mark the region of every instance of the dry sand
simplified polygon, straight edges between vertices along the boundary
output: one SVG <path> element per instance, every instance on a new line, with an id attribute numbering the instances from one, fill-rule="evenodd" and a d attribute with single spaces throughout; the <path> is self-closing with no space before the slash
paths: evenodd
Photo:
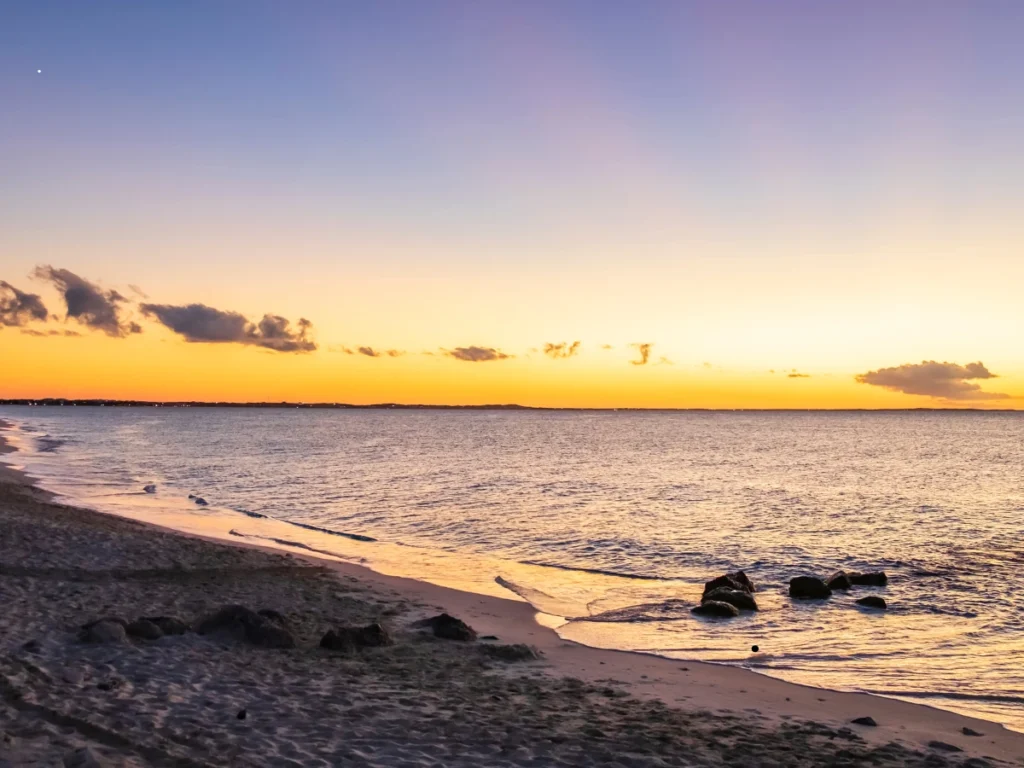
<path id="1" fill-rule="evenodd" d="M 320 561 L 244 545 L 232 546 L 57 503 L 13 470 L 0 467 L 0 765 L 23 765 L 510 766 L 609 765 L 854 766 L 865 765 L 974 766 L 1024 763 L 1024 736 L 989 723 L 914 704 L 792 685 L 740 669 L 581 647 L 538 625 L 529 605 L 376 574 L 356 565 Z M 195 634 L 95 644 L 78 642 L 80 625 L 102 617 L 175 616 L 190 622 L 228 603 L 279 611 L 299 644 L 291 649 L 267 649 L 226 637 Z M 317 641 L 328 628 L 379 621 L 393 634 L 394 645 L 344 653 L 322 650 Z M 499 641 L 443 641 L 410 625 L 443 609 Z M 525 642 L 540 651 L 541 660 L 510 662 L 493 659 L 486 647 Z M 878 727 L 850 726 L 850 719 L 872 716 Z M 964 736 L 965 726 L 984 735 Z"/>

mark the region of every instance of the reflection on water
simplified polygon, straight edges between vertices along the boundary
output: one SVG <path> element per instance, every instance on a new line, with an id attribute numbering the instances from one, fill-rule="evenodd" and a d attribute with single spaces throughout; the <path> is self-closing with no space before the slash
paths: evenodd
<path id="1" fill-rule="evenodd" d="M 1015 660 L 1021 649 L 1024 486 L 1024 415 L 959 413 L 629 413 L 38 408 L 2 408 L 0 415 L 19 424 L 17 458 L 50 487 L 97 508 L 198 533 L 237 538 L 365 563 L 378 570 L 488 594 L 527 599 L 555 623 L 645 604 L 655 604 L 640 621 L 568 621 L 557 628 L 561 635 L 587 644 L 740 664 L 794 681 L 908 697 L 1024 727 L 1024 674 Z M 698 602 L 704 579 L 741 567 L 758 583 L 760 612 L 724 622 L 691 617 L 679 601 Z M 885 589 L 862 588 L 822 604 L 794 603 L 784 593 L 789 576 L 842 569 L 885 569 L 892 579 Z M 861 610 L 852 600 L 877 590 L 892 606 L 886 614 Z M 191 492 L 210 500 L 202 510 L 186 498 Z M 141 492 L 150 481 L 159 485 L 156 495 Z"/>

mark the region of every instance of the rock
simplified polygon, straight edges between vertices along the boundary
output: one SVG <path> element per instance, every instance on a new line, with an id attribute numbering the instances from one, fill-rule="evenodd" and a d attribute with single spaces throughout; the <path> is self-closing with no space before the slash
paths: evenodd
<path id="1" fill-rule="evenodd" d="M 416 626 L 430 627 L 437 638 L 460 641 L 471 641 L 477 639 L 477 633 L 471 627 L 461 620 L 445 613 L 416 623 Z"/>
<path id="2" fill-rule="evenodd" d="M 831 590 L 825 582 L 818 578 L 807 576 L 799 576 L 790 580 L 789 589 L 789 595 L 794 598 L 799 599 L 824 599 L 831 596 Z"/>
<path id="3" fill-rule="evenodd" d="M 509 662 L 532 661 L 541 658 L 538 652 L 526 644 L 518 643 L 516 644 L 481 645 L 480 649 L 485 655 L 498 660 Z"/>
<path id="4" fill-rule="evenodd" d="M 719 587 L 707 593 L 702 598 L 701 602 L 715 601 L 728 603 L 741 610 L 759 611 L 758 606 L 753 596 L 750 592 L 732 589 L 725 587 Z"/>
<path id="5" fill-rule="evenodd" d="M 713 600 L 709 600 L 691 609 L 691 613 L 704 616 L 725 617 L 734 617 L 739 615 L 739 611 L 735 606 L 728 603 Z"/>
<path id="6" fill-rule="evenodd" d="M 287 626 L 287 619 L 279 611 L 264 608 L 259 610 L 257 613 L 264 618 L 281 626 Z"/>
<path id="7" fill-rule="evenodd" d="M 847 590 L 851 589 L 852 585 L 848 575 L 843 571 L 837 571 L 830 576 L 826 581 L 827 586 L 833 591 L 840 590 Z"/>
<path id="8" fill-rule="evenodd" d="M 124 622 L 112 619 L 102 619 L 84 626 L 79 634 L 79 641 L 90 643 L 122 643 L 128 641 Z"/>
<path id="9" fill-rule="evenodd" d="M 154 484 L 146 484 L 143 489 L 145 493 L 150 494 L 155 494 L 157 490 L 157 486 Z"/>
<path id="10" fill-rule="evenodd" d="M 857 604 L 865 607 L 883 610 L 887 609 L 887 602 L 882 598 L 875 595 L 869 595 L 856 600 Z"/>
<path id="11" fill-rule="evenodd" d="M 869 716 L 861 717 L 852 720 L 850 723 L 869 727 L 877 727 L 877 722 L 873 718 Z"/>
<path id="12" fill-rule="evenodd" d="M 68 753 L 63 757 L 63 762 L 64 768 L 102 768 L 103 764 L 92 750 L 87 747 L 84 747 Z"/>
<path id="13" fill-rule="evenodd" d="M 847 575 L 851 584 L 858 586 L 886 586 L 888 582 L 887 575 L 883 572 L 871 572 L 867 573 L 849 572 Z"/>
<path id="14" fill-rule="evenodd" d="M 486 636 L 481 636 L 479 639 L 483 641 L 495 641 L 499 640 L 498 636 L 494 635 L 484 635 Z"/>
<path id="15" fill-rule="evenodd" d="M 320 647 L 331 650 L 349 652 L 357 648 L 378 647 L 393 645 L 393 640 L 385 628 L 377 622 L 363 627 L 341 627 L 330 630 L 321 638 Z"/>
<path id="16" fill-rule="evenodd" d="M 754 653 L 758 653 L 759 651 L 759 647 L 758 645 L 754 645 L 751 647 L 751 651 Z"/>
<path id="17" fill-rule="evenodd" d="M 355 638 L 356 645 L 360 647 L 380 647 L 392 645 L 393 641 L 386 629 L 380 623 L 375 623 L 358 629 Z"/>
<path id="18" fill-rule="evenodd" d="M 155 624 L 161 631 L 165 635 L 180 635 L 185 633 L 188 629 L 188 625 L 179 619 L 172 617 L 159 616 L 155 617 L 143 617 L 145 621 Z"/>
<path id="19" fill-rule="evenodd" d="M 964 751 L 960 747 L 944 742 L 936 740 L 928 741 L 928 747 L 939 751 L 952 752 L 960 752 Z"/>
<path id="20" fill-rule="evenodd" d="M 714 590 L 723 587 L 739 591 L 744 591 L 750 593 L 757 592 L 756 588 L 752 582 L 743 571 L 736 571 L 736 572 L 723 575 L 705 583 L 703 594 L 705 595 Z"/>
<path id="21" fill-rule="evenodd" d="M 338 631 L 331 629 L 326 632 L 322 637 L 320 641 L 319 646 L 328 650 L 346 652 L 352 652 L 356 649 L 354 638 L 350 632 L 346 630 Z"/>
<path id="22" fill-rule="evenodd" d="M 976 737 L 980 737 L 984 735 L 983 733 L 966 726 L 962 727 L 962 733 L 967 736 Z"/>
<path id="23" fill-rule="evenodd" d="M 186 497 L 190 500 L 193 500 L 197 497 L 193 494 L 188 494 L 188 497 Z"/>
<path id="24" fill-rule="evenodd" d="M 205 617 L 198 622 L 195 629 L 197 633 L 202 635 L 213 634 L 227 635 L 237 640 L 244 640 L 254 645 L 269 648 L 291 648 L 296 646 L 295 639 L 289 631 L 256 612 L 240 605 L 228 605 Z"/>
<path id="25" fill-rule="evenodd" d="M 236 718 L 239 720 L 245 720 L 247 716 L 247 710 L 243 708 L 237 713 Z"/>
<path id="26" fill-rule="evenodd" d="M 195 497 L 193 500 L 196 505 L 203 506 L 207 506 L 208 502 L 204 498 L 200 497 Z"/>
<path id="27" fill-rule="evenodd" d="M 146 640 L 158 640 L 163 636 L 163 632 L 158 625 L 144 618 L 140 618 L 127 626 L 126 632 L 129 636 Z"/>

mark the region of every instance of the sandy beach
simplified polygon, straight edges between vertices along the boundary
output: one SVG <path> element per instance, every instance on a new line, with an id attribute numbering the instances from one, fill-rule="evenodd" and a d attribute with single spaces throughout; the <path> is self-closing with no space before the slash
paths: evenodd
<path id="1" fill-rule="evenodd" d="M 377 574 L 364 568 L 244 545 L 235 546 L 62 504 L 11 468 L 2 467 L 0 482 L 0 765 L 137 766 L 147 765 L 386 766 L 506 765 L 971 766 L 1024 764 L 1024 736 L 999 725 L 901 701 L 797 686 L 742 669 L 581 647 L 538 624 L 530 605 Z M 327 629 L 381 624 L 389 644 L 329 650 L 319 646 Z M 244 634 L 209 619 L 228 604 L 263 612 L 264 635 Z M 476 629 L 478 640 L 462 641 L 437 637 L 422 621 L 445 611 Z M 136 622 L 128 635 L 119 629 L 141 617 L 179 619 L 182 631 L 144 640 Z M 106 633 L 82 627 L 111 616 Z M 851 723 L 870 716 L 876 727 Z M 522 658 L 525 644 L 538 658 Z"/>

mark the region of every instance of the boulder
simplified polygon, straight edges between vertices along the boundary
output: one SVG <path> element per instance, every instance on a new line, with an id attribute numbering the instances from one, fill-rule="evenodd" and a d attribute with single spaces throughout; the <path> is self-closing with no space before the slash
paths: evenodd
<path id="1" fill-rule="evenodd" d="M 180 635 L 185 633 L 188 629 L 188 625 L 179 619 L 172 617 L 159 616 L 155 617 L 143 617 L 145 621 L 153 623 L 160 629 L 163 635 Z"/>
<path id="2" fill-rule="evenodd" d="M 385 628 L 377 622 L 363 627 L 341 627 L 330 630 L 321 638 L 320 647 L 331 650 L 348 652 L 357 648 L 378 647 L 393 645 L 393 640 Z"/>
<path id="3" fill-rule="evenodd" d="M 738 571 L 720 576 L 705 583 L 703 594 L 706 595 L 710 592 L 718 588 L 724 587 L 729 589 L 751 593 L 757 591 L 755 586 L 743 571 Z"/>
<path id="4" fill-rule="evenodd" d="M 759 611 L 758 605 L 752 594 L 746 591 L 742 591 L 723 587 L 718 587 L 702 597 L 701 602 L 715 601 L 728 603 L 741 610 Z"/>
<path id="5" fill-rule="evenodd" d="M 480 650 L 484 655 L 501 661 L 510 662 L 531 661 L 540 659 L 540 655 L 536 650 L 525 644 L 519 643 L 517 644 L 481 645 Z"/>
<path id="6" fill-rule="evenodd" d="M 374 623 L 361 628 L 357 630 L 356 639 L 356 645 L 360 647 L 379 647 L 392 645 L 393 641 L 390 635 L 382 625 L 378 623 Z"/>
<path id="7" fill-rule="evenodd" d="M 719 617 L 727 618 L 739 616 L 739 611 L 735 606 L 728 603 L 713 600 L 709 600 L 691 609 L 692 613 L 697 615 Z"/>
<path id="8" fill-rule="evenodd" d="M 337 631 L 331 628 L 322 637 L 319 644 L 320 647 L 328 650 L 346 652 L 352 652 L 356 648 L 353 636 L 348 630 Z"/>
<path id="9" fill-rule="evenodd" d="M 88 643 L 123 643 L 127 641 L 127 635 L 124 622 L 112 619 L 102 619 L 84 626 L 79 633 L 79 640 Z"/>
<path id="10" fill-rule="evenodd" d="M 887 604 L 884 599 L 876 595 L 869 595 L 856 600 L 857 604 L 865 607 L 883 610 L 887 609 Z"/>
<path id="11" fill-rule="evenodd" d="M 128 636 L 146 640 L 156 640 L 161 638 L 164 633 L 158 625 L 144 618 L 141 618 L 127 625 L 126 632 Z"/>
<path id="12" fill-rule="evenodd" d="M 847 573 L 850 583 L 857 586 L 886 586 L 888 582 L 887 575 L 883 572 L 870 572 L 866 573 L 854 572 Z"/>
<path id="13" fill-rule="evenodd" d="M 843 571 L 837 571 L 825 580 L 827 585 L 832 591 L 841 590 L 849 590 L 852 585 L 847 573 Z"/>
<path id="14" fill-rule="evenodd" d="M 794 598 L 799 599 L 824 599 L 831 596 L 831 590 L 825 582 L 819 578 L 807 576 L 799 576 L 790 580 L 789 589 L 789 595 Z"/>
<path id="15" fill-rule="evenodd" d="M 296 644 L 295 639 L 289 631 L 264 616 L 241 605 L 227 605 L 200 620 L 195 627 L 197 633 L 203 635 L 212 634 L 225 635 L 237 640 L 243 640 L 257 646 L 269 648 L 293 648 Z"/>
<path id="16" fill-rule="evenodd" d="M 207 506 L 208 502 L 204 498 L 200 497 L 195 497 L 193 500 L 196 505 L 203 506 Z"/>
<path id="17" fill-rule="evenodd" d="M 143 489 L 145 493 L 150 494 L 155 494 L 157 490 L 157 486 L 154 484 L 146 484 Z"/>
<path id="18" fill-rule="evenodd" d="M 460 641 L 471 641 L 477 639 L 477 633 L 471 627 L 461 620 L 446 613 L 415 623 L 417 627 L 430 627 L 437 638 Z"/>
<path id="19" fill-rule="evenodd" d="M 877 723 L 872 717 L 868 716 L 864 716 L 852 720 L 851 723 L 854 724 L 871 727 L 877 727 Z"/>

